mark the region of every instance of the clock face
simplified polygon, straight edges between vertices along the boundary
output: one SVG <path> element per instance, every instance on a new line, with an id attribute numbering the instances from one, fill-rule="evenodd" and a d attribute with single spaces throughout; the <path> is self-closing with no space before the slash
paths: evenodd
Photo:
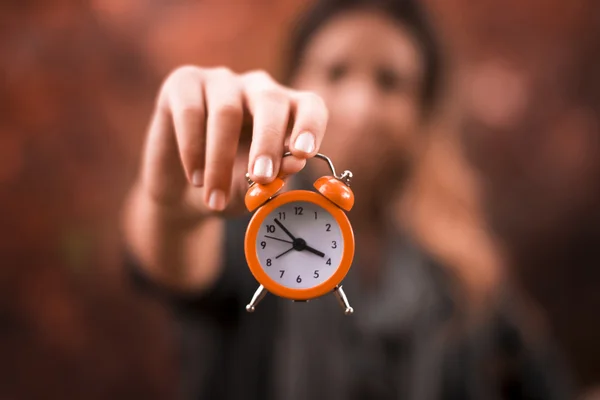
<path id="1" fill-rule="evenodd" d="M 334 274 L 341 262 L 344 248 L 342 233 L 338 224 L 333 216 L 327 211 L 315 203 L 303 201 L 296 201 L 281 205 L 266 216 L 260 226 L 257 237 L 256 246 L 257 255 L 262 268 L 271 279 L 280 284 L 289 288 L 300 289 L 310 288 L 322 283 L 328 279 Z"/>

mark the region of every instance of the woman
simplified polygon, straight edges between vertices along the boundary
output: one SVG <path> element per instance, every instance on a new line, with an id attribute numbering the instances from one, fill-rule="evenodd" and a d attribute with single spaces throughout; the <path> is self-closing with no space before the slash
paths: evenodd
<path id="1" fill-rule="evenodd" d="M 413 2 L 361 1 L 319 2 L 306 16 L 292 43 L 288 88 L 261 71 L 237 74 L 223 68 L 209 69 L 190 66 L 177 69 L 163 83 L 151 121 L 138 181 L 131 193 L 125 216 L 126 239 L 139 282 L 165 298 L 181 327 L 183 373 L 186 398 L 227 399 L 355 399 L 424 398 L 452 394 L 464 399 L 459 372 L 451 387 L 441 375 L 443 352 L 436 337 L 450 315 L 448 292 L 441 269 L 423 256 L 392 222 L 392 206 L 417 151 L 424 126 L 435 100 L 438 77 L 438 57 L 428 26 Z M 244 309 L 257 285 L 248 270 L 243 253 L 243 238 L 248 218 L 242 200 L 247 188 L 246 171 L 255 182 L 268 183 L 278 174 L 295 175 L 319 151 L 329 156 L 339 168 L 354 171 L 353 190 L 358 201 L 350 216 L 358 246 L 354 266 L 343 284 L 357 313 L 345 318 L 332 296 L 307 303 L 292 303 L 269 295 L 252 315 Z M 323 162 L 311 162 L 288 186 L 301 186 L 324 174 Z M 281 159 L 286 146 L 294 156 Z"/>

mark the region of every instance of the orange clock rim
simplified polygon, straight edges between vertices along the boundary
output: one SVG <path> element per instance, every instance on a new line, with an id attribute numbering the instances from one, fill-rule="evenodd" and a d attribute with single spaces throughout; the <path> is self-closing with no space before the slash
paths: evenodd
<path id="1" fill-rule="evenodd" d="M 251 272 L 257 281 L 261 284 L 270 292 L 278 296 L 294 300 L 307 300 L 322 296 L 332 291 L 344 279 L 352 264 L 354 253 L 354 235 L 348 218 L 342 210 L 319 193 L 303 190 L 295 190 L 278 195 L 258 209 L 252 217 L 247 229 L 245 240 L 245 256 Z M 311 288 L 298 289 L 286 287 L 275 281 L 264 271 L 258 258 L 256 243 L 260 227 L 265 218 L 275 209 L 285 204 L 297 201 L 303 201 L 315 203 L 330 213 L 339 225 L 344 242 L 344 247 L 341 261 L 334 274 L 325 281 Z"/>

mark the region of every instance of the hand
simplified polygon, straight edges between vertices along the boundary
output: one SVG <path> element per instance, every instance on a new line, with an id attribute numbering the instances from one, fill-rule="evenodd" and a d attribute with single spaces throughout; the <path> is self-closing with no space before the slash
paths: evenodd
<path id="1" fill-rule="evenodd" d="M 290 232 L 279 220 L 275 218 L 274 221 L 286 234 L 287 235 L 292 239 L 292 241 L 296 240 L 296 239 Z"/>
<path id="2" fill-rule="evenodd" d="M 298 243 L 298 239 L 297 238 L 295 242 L 290 242 L 288 243 L 293 243 L 293 246 L 287 250 L 275 257 L 277 259 L 290 252 L 293 250 L 301 251 L 306 250 L 321 257 L 325 257 L 325 254 L 311 247 L 306 245 L 304 241 L 302 241 L 302 243 L 299 247 Z"/>
<path id="3" fill-rule="evenodd" d="M 321 257 L 325 257 L 325 255 L 324 253 L 317 250 L 307 245 L 306 244 L 304 249 L 316 255 Z"/>
<path id="4" fill-rule="evenodd" d="M 301 238 L 297 238 L 293 235 L 291 233 L 276 217 L 274 221 L 292 240 L 293 245 L 293 249 L 300 251 L 306 250 L 321 257 L 325 257 L 325 254 L 307 245 L 305 241 Z M 282 241 L 284 240 L 273 237 L 270 238 Z M 264 237 L 269 237 L 268 235 Z"/>
<path id="5" fill-rule="evenodd" d="M 267 238 L 283 242 L 291 244 L 293 244 L 293 241 L 286 240 L 282 239 L 267 235 L 265 235 L 265 238 Z"/>
<path id="6" fill-rule="evenodd" d="M 284 255 L 294 250 L 294 247 L 292 247 L 290 248 L 277 256 L 274 258 L 278 259 Z"/>
<path id="7" fill-rule="evenodd" d="M 185 217 L 215 211 L 242 211 L 247 184 L 244 176 L 247 170 L 253 180 L 260 183 L 269 183 L 279 174 L 294 174 L 304 167 L 306 160 L 317 153 L 326 128 L 328 112 L 321 98 L 311 93 L 295 91 L 278 84 L 264 71 L 237 74 L 225 68 L 205 68 L 186 66 L 177 69 L 168 76 L 161 87 L 147 137 L 138 185 L 152 200 L 162 206 L 176 207 L 178 215 Z M 282 159 L 285 144 L 288 139 L 293 156 Z"/>

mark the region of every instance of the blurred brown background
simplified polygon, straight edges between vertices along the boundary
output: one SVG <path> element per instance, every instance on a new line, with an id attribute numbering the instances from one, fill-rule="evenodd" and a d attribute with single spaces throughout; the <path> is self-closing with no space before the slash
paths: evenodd
<path id="1" fill-rule="evenodd" d="M 276 73 L 285 35 L 303 0 L 164 2 L 97 0 L 11 1 L 0 4 L 0 265 L 0 398 L 171 398 L 174 392 L 175 356 L 161 308 L 150 309 L 126 289 L 119 268 L 119 208 L 134 174 L 154 95 L 164 75 L 178 64 L 227 65 L 238 71 L 261 67 Z"/>
<path id="2" fill-rule="evenodd" d="M 165 311 L 136 297 L 127 287 L 120 269 L 119 209 L 135 173 L 146 125 L 159 84 L 168 71 L 181 64 L 226 65 L 238 72 L 260 67 L 280 77 L 280 60 L 291 24 L 306 3 L 301 0 L 217 0 L 187 1 L 53 0 L 4 0 L 0 5 L 0 264 L 0 398 L 172 398 L 175 392 L 176 354 L 169 337 Z M 449 134 L 458 103 L 449 102 L 438 129 L 414 184 L 411 203 L 416 226 L 428 226 L 417 234 L 431 250 L 444 258 L 457 269 L 477 297 L 485 293 L 501 279 L 500 261 L 494 243 L 488 238 L 478 202 L 478 178 L 465 162 L 455 135 Z M 511 36 L 489 23 L 508 24 L 519 21 L 506 2 L 479 2 L 427 0 L 442 34 L 450 79 L 449 94 L 473 72 L 468 67 L 489 56 L 480 41 L 471 41 L 473 29 L 486 33 L 490 41 L 501 38 L 496 47 L 529 54 L 529 60 L 556 60 L 563 56 L 540 46 L 536 34 L 561 34 L 576 26 L 567 2 L 545 7 L 538 1 L 528 2 L 539 31 L 514 31 Z M 464 90 L 480 108 L 471 110 L 500 125 L 512 115 L 509 105 L 519 101 L 518 87 L 508 98 L 487 90 L 485 74 L 479 74 L 481 87 Z M 467 13 L 486 26 L 466 26 L 461 16 Z M 477 101 L 482 89 L 490 102 Z M 523 6 L 522 2 L 511 1 L 512 6 Z"/>

